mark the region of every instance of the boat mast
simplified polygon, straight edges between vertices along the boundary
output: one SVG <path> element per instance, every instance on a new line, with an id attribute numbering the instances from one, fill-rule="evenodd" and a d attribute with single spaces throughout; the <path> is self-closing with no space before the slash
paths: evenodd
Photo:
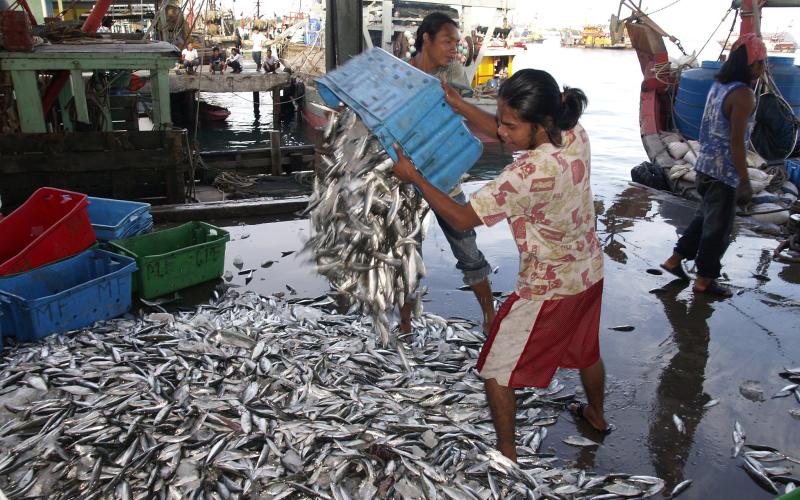
<path id="1" fill-rule="evenodd" d="M 761 38 L 761 16 L 760 7 L 758 1 L 748 0 L 742 0 L 741 15 L 740 35 L 748 33 L 754 33 Z"/>

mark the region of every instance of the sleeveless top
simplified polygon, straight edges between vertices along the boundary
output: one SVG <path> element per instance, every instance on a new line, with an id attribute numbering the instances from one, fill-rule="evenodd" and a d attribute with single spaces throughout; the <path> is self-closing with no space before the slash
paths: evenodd
<path id="1" fill-rule="evenodd" d="M 714 178 L 734 188 L 738 186 L 739 178 L 732 160 L 730 135 L 731 131 L 731 124 L 729 118 L 724 115 L 723 105 L 726 98 L 731 92 L 741 87 L 748 87 L 743 82 L 733 82 L 725 84 L 715 81 L 712 85 L 708 95 L 702 120 L 699 137 L 700 147 L 695 166 L 695 170 Z M 749 140 L 753 125 L 753 114 L 747 120 L 745 132 L 745 144 Z"/>

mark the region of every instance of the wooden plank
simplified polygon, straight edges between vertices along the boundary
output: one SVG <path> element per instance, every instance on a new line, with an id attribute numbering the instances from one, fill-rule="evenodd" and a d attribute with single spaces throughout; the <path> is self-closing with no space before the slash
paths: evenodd
<path id="1" fill-rule="evenodd" d="M 65 85 L 59 94 L 59 107 L 61 111 L 61 119 L 62 125 L 66 131 L 72 131 L 73 129 L 72 123 L 69 111 L 69 102 L 72 97 L 70 87 Z"/>
<path id="2" fill-rule="evenodd" d="M 171 57 L 155 56 L 146 56 L 135 54 L 123 54 L 105 55 L 83 54 L 78 58 L 73 54 L 51 55 L 45 55 L 29 53 L 26 58 L 11 58 L 0 55 L 0 69 L 12 71 L 77 70 L 84 71 L 125 69 L 132 70 L 140 70 L 144 69 L 153 70 L 168 70 L 175 66 L 175 59 Z"/>
<path id="3" fill-rule="evenodd" d="M 150 168 L 154 168 L 171 170 L 175 169 L 186 170 L 186 164 L 176 165 L 174 161 L 162 151 L 146 151 L 132 150 L 119 155 L 114 161 L 109 161 L 108 153 L 76 153 L 70 152 L 57 155 L 39 154 L 4 156 L 0 169 L 0 173 L 7 174 L 15 174 L 33 171 L 42 172 L 69 172 L 92 171 L 98 172 L 107 171 L 146 170 Z"/>
<path id="4" fill-rule="evenodd" d="M 75 101 L 76 113 L 76 121 L 84 123 L 90 124 L 85 89 L 85 84 L 80 70 L 72 70 L 70 73 L 70 81 L 73 97 Z"/>
<path id="5" fill-rule="evenodd" d="M 44 133 L 47 131 L 45 123 L 42 105 L 37 83 L 36 73 L 32 71 L 11 71 L 12 79 L 15 91 L 17 110 L 20 121 L 20 128 L 23 133 Z"/>
<path id="6" fill-rule="evenodd" d="M 272 130 L 270 133 L 271 161 L 271 171 L 272 175 L 278 175 L 282 174 L 280 140 L 280 132 L 276 130 Z M 273 97 L 274 99 L 275 92 L 273 92 Z"/>
<path id="7" fill-rule="evenodd" d="M 192 90 L 197 90 L 205 92 L 253 92 L 270 91 L 288 87 L 291 82 L 291 76 L 287 73 L 264 74 L 260 73 L 241 73 L 237 74 L 227 73 L 220 75 L 212 75 L 207 72 L 191 74 L 169 74 L 169 90 L 174 93 Z M 147 92 L 149 87 L 145 86 L 141 92 Z"/>
<path id="8" fill-rule="evenodd" d="M 152 97 L 153 113 L 154 128 L 166 128 L 170 126 L 171 122 L 170 99 L 168 75 L 166 71 L 158 71 L 151 73 L 150 84 Z"/>
<path id="9" fill-rule="evenodd" d="M 256 147 L 258 148 L 252 148 L 229 150 L 220 150 L 204 151 L 199 154 L 205 159 L 226 156 L 233 157 L 233 159 L 237 159 L 253 155 L 259 157 L 263 157 L 267 156 L 269 152 L 269 148 Z M 315 149 L 314 145 L 283 145 L 281 148 L 282 153 L 286 154 L 290 153 L 301 152 L 305 154 L 313 154 Z"/>
<path id="10" fill-rule="evenodd" d="M 230 160 L 222 161 L 216 160 L 212 161 L 204 160 L 204 164 L 208 169 L 223 170 L 246 170 L 259 171 L 259 173 L 263 173 L 269 169 L 271 172 L 272 159 L 269 157 L 253 158 L 238 160 Z M 281 155 L 281 165 L 287 166 L 293 164 L 292 156 Z M 314 155 L 302 155 L 302 164 L 308 164 L 312 163 L 314 159 Z"/>
<path id="11" fill-rule="evenodd" d="M 153 206 L 150 211 L 156 222 L 182 222 L 194 220 L 203 220 L 271 215 L 291 214 L 303 209 L 307 206 L 309 198 L 305 195 L 277 200 L 269 197 L 230 201 Z"/>
<path id="12" fill-rule="evenodd" d="M 19 174 L 4 176 L 0 191 L 4 204 L 4 208 L 13 208 L 20 205 L 37 189 L 42 186 L 49 186 L 81 192 L 94 196 L 133 200 L 147 198 L 159 198 L 167 202 L 167 187 L 164 181 L 164 174 L 160 171 L 138 171 L 136 172 L 114 172 L 50 173 Z"/>
<path id="13" fill-rule="evenodd" d="M 83 152 L 100 151 L 117 151 L 162 149 L 173 143 L 168 143 L 167 139 L 174 136 L 182 139 L 186 130 L 167 130 L 165 131 L 140 131 L 135 133 L 111 132 L 91 132 L 44 134 L 0 134 L 0 151 L 3 157 L 15 154 L 39 153 L 56 154 L 67 151 Z"/>

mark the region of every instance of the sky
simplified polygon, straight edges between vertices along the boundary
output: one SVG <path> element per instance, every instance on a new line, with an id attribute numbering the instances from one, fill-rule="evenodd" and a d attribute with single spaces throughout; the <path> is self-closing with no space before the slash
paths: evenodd
<path id="1" fill-rule="evenodd" d="M 711 35 L 730 6 L 731 0 L 654 0 L 642 0 L 643 10 L 653 12 L 666 6 L 665 10 L 655 13 L 652 17 L 663 29 L 679 38 L 688 50 L 699 49 Z M 517 6 L 509 12 L 509 18 L 517 24 L 525 24 L 533 21 L 541 28 L 581 27 L 586 24 L 607 24 L 612 13 L 617 14 L 620 0 L 507 0 Z M 762 31 L 790 31 L 800 42 L 800 8 L 774 8 L 765 10 L 762 21 Z M 261 14 L 274 12 L 279 15 L 300 10 L 308 11 L 315 0 L 261 0 Z M 256 0 L 236 0 L 237 14 L 242 11 L 246 14 L 254 12 Z M 725 37 L 730 29 L 732 20 L 732 13 L 712 38 L 712 42 Z M 230 7 L 233 0 L 217 0 L 224 7 Z M 630 10 L 623 7 L 622 18 L 630 14 Z"/>

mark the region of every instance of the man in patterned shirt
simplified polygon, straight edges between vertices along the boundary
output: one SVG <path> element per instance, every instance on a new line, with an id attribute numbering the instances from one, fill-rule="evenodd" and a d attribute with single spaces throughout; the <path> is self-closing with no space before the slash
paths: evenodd
<path id="1" fill-rule="evenodd" d="M 589 404 L 573 400 L 568 406 L 573 415 L 584 419 L 599 432 L 606 433 L 613 429 L 604 418 L 603 405 L 605 373 L 599 350 L 598 336 L 603 284 L 603 254 L 595 232 L 595 215 L 590 183 L 590 148 L 587 134 L 577 122 L 587 102 L 581 90 L 567 88 L 561 93 L 554 79 L 544 71 L 526 69 L 515 74 L 500 88 L 496 118 L 463 101 L 455 91 L 445 86 L 448 102 L 472 124 L 483 131 L 496 134 L 506 143 L 525 152 L 496 178 L 471 196 L 468 204 L 460 205 L 426 181 L 399 149 L 395 175 L 401 180 L 414 183 L 436 213 L 459 231 L 507 220 L 520 254 L 520 267 L 515 291 L 500 308 L 476 365 L 483 378 L 498 440 L 498 449 L 509 458 L 516 460 L 516 446 L 514 436 L 516 405 L 514 388 L 547 387 L 558 367 L 579 369 Z"/>

